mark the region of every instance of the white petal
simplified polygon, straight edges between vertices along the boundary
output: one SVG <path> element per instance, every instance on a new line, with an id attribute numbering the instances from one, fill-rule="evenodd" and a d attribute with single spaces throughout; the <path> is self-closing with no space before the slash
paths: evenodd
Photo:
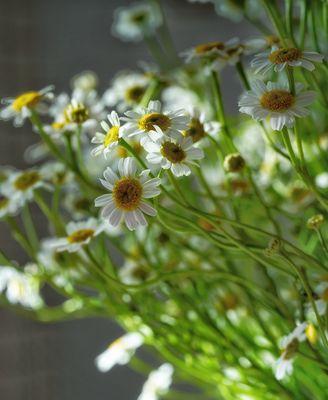
<path id="1" fill-rule="evenodd" d="M 156 216 L 157 214 L 157 212 L 155 208 L 154 208 L 150 205 L 148 203 L 142 202 L 139 207 L 144 213 L 150 216 Z"/>

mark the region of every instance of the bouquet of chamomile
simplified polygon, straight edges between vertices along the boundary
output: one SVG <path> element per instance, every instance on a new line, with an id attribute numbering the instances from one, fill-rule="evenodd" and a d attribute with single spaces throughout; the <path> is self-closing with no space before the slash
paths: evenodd
<path id="1" fill-rule="evenodd" d="M 3 99 L 0 117 L 18 127 L 26 123 L 40 140 L 24 153 L 31 167 L 22 171 L 4 165 L 0 171 L 0 223 L 30 258 L 28 265 L 19 265 L 0 249 L 0 304 L 43 322 L 95 316 L 115 319 L 127 332 L 94 359 L 99 371 L 106 372 L 117 364 L 127 364 L 148 376 L 137 400 L 175 399 L 280 400 L 326 400 L 328 395 L 328 251 L 327 231 L 328 189 L 328 66 L 324 55 L 328 47 L 328 2 L 324 0 L 243 0 L 204 0 L 197 3 L 210 3 L 214 13 L 230 19 L 232 24 L 247 20 L 259 30 L 256 37 L 199 43 L 181 53 L 176 51 L 161 2 L 149 0 L 116 10 L 112 30 L 114 35 L 125 41 L 144 41 L 155 62 L 134 71 L 124 70 L 112 78 L 110 86 L 99 94 L 97 74 L 87 70 L 72 79 L 72 93 L 56 93 L 53 87 L 23 92 L 13 98 Z M 240 81 L 240 96 L 234 100 L 240 109 L 238 115 L 227 115 L 221 84 L 223 69 L 232 69 Z M 46 285 L 60 294 L 62 302 L 55 306 L 48 305 L 41 292 Z M 40 209 L 47 233 L 42 239 L 35 226 L 31 205 Z M 155 355 L 152 362 L 146 361 L 137 351 L 142 345 Z"/>

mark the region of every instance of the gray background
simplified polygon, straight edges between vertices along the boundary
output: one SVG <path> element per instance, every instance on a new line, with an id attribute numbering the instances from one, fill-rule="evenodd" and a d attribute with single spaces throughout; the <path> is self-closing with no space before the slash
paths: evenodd
<path id="1" fill-rule="evenodd" d="M 104 0 L 0 0 L 0 97 L 11 96 L 25 90 L 41 88 L 49 84 L 55 84 L 57 93 L 68 88 L 69 80 L 74 74 L 87 69 L 95 70 L 100 78 L 101 87 L 105 87 L 114 73 L 123 68 L 134 67 L 139 60 L 148 59 L 147 49 L 141 44 L 123 43 L 109 35 L 113 11 L 117 6 L 128 4 L 132 1 Z M 7 400 L 104 400 L 135 400 L 145 379 L 126 367 L 117 367 L 108 374 L 100 374 L 94 366 L 94 357 L 122 332 L 113 322 L 97 319 L 92 319 L 45 325 L 26 320 L 0 309 L 0 400 Z M 236 35 L 245 39 L 252 31 L 248 25 L 238 25 L 216 16 L 210 5 L 190 4 L 184 0 L 165 0 L 164 4 L 172 31 L 179 51 L 198 43 L 229 38 Z M 23 150 L 38 139 L 27 124 L 21 129 L 14 129 L 10 123 L 0 122 L 0 165 L 10 164 L 24 169 Z M 224 79 L 225 99 L 229 110 L 235 110 L 237 95 L 240 91 L 239 81 L 227 71 Z M 0 247 L 5 249 L 10 256 L 22 262 L 27 261 L 10 239 L 6 230 L 0 223 Z"/>

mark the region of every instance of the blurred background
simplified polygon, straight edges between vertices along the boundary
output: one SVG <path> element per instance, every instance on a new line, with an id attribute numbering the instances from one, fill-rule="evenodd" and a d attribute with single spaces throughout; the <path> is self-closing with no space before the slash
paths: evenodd
<path id="1" fill-rule="evenodd" d="M 135 68 L 140 60 L 149 60 L 147 50 L 142 43 L 123 43 L 109 34 L 116 7 L 132 4 L 127 0 L 0 0 L 0 98 L 15 95 L 27 90 L 40 89 L 50 84 L 55 84 L 56 92 L 68 91 L 71 77 L 84 70 L 93 70 L 99 75 L 100 91 L 104 90 L 115 73 L 122 69 Z M 0 400 L 92 400 L 132 400 L 137 398 L 145 378 L 133 372 L 127 367 L 117 367 L 107 374 L 102 374 L 94 367 L 94 358 L 113 340 L 122 334 L 121 330 L 114 322 L 98 319 L 90 319 L 46 325 L 26 320 L 0 308 Z M 225 40 L 237 35 L 242 39 L 256 34 L 248 24 L 237 24 L 217 16 L 210 4 L 190 3 L 185 0 L 164 0 L 164 5 L 168 21 L 179 52 L 199 43 L 217 40 Z M 23 153 L 27 146 L 38 140 L 27 122 L 22 129 L 14 129 L 11 123 L 0 122 L 0 165 L 10 164 L 18 168 L 25 168 Z M 237 77 L 230 75 L 229 70 L 225 74 L 223 86 L 225 101 L 230 112 L 235 112 L 240 86 Z M 27 261 L 24 256 L 10 239 L 4 226 L 0 223 L 0 246 L 14 259 L 22 263 Z"/>

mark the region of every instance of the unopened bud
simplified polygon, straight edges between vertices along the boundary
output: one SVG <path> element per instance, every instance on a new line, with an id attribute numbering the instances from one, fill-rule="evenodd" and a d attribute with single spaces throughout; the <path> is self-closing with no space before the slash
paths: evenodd
<path id="1" fill-rule="evenodd" d="M 223 163 L 224 169 L 228 172 L 240 172 L 245 166 L 245 161 L 243 157 L 238 153 L 234 153 L 226 156 L 224 160 L 224 165 Z"/>
<path id="2" fill-rule="evenodd" d="M 271 257 L 279 251 L 281 247 L 281 241 L 277 238 L 272 238 L 269 242 L 267 247 L 264 251 L 265 256 L 270 257 Z"/>
<path id="3" fill-rule="evenodd" d="M 324 221 L 324 216 L 321 214 L 317 214 L 308 219 L 307 223 L 307 227 L 310 229 L 316 230 L 317 229 L 321 226 Z"/>

